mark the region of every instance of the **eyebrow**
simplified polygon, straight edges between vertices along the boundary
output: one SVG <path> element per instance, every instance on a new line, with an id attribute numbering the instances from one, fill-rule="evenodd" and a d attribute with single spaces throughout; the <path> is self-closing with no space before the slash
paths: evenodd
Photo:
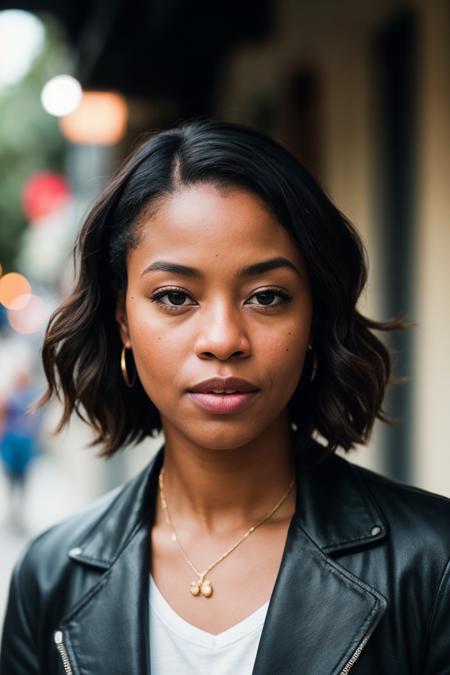
<path id="1" fill-rule="evenodd" d="M 278 257 L 258 262 L 238 269 L 237 277 L 251 277 L 258 276 L 274 269 L 285 268 L 293 270 L 300 275 L 300 272 L 294 264 L 286 258 L 282 257 Z M 202 272 L 196 268 L 166 261 L 156 261 L 145 268 L 141 275 L 141 277 L 150 272 L 157 271 L 164 271 L 175 274 L 192 278 L 203 278 Z"/>

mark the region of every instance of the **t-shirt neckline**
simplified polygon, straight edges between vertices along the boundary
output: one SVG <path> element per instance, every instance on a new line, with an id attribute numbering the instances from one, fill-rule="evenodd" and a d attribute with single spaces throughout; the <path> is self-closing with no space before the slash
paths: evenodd
<path id="1" fill-rule="evenodd" d="M 150 573 L 150 602 L 151 608 L 162 622 L 173 632 L 185 640 L 198 645 L 211 648 L 215 648 L 226 646 L 243 638 L 252 632 L 260 628 L 264 623 L 269 603 L 269 600 L 256 610 L 236 624 L 218 634 L 213 634 L 203 630 L 189 623 L 178 614 L 167 601 L 161 593 Z"/>

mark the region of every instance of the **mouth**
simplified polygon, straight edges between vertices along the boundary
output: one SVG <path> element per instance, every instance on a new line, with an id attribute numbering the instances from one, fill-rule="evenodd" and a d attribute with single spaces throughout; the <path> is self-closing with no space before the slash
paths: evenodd
<path id="1" fill-rule="evenodd" d="M 258 391 L 258 387 L 250 381 L 235 377 L 219 378 L 221 377 L 214 377 L 203 381 L 195 385 L 189 389 L 189 393 L 205 393 L 217 395 L 230 395 L 252 393 Z"/>
<path id="2" fill-rule="evenodd" d="M 195 385 L 187 392 L 192 401 L 199 407 L 208 412 L 218 414 L 230 414 L 240 412 L 248 408 L 258 395 L 259 391 L 258 387 L 250 381 L 235 377 L 214 377 L 203 381 Z"/>

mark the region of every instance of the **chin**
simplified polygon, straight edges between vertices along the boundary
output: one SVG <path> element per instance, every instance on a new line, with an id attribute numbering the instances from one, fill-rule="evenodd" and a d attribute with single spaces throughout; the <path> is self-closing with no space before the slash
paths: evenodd
<path id="1" fill-rule="evenodd" d="M 234 450 L 252 442 L 261 434 L 263 430 L 248 422 L 242 423 L 234 423 L 230 420 L 226 424 L 213 422 L 209 424 L 204 422 L 201 426 L 201 434 L 198 426 L 191 435 L 185 427 L 183 430 L 184 435 L 190 438 L 191 442 L 199 446 L 213 450 L 221 451 Z"/>

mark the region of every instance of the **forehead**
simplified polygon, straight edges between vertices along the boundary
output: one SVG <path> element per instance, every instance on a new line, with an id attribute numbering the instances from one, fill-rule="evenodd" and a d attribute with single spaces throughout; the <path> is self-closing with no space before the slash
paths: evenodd
<path id="1" fill-rule="evenodd" d="M 139 245 L 129 254 L 129 264 L 148 264 L 154 257 L 189 262 L 206 267 L 212 263 L 239 267 L 244 259 L 283 255 L 301 266 L 301 255 L 292 237 L 278 221 L 262 200 L 247 191 L 237 188 L 222 189 L 209 184 L 198 184 L 181 189 L 159 202 L 148 217 L 143 216 L 139 230 Z"/>

